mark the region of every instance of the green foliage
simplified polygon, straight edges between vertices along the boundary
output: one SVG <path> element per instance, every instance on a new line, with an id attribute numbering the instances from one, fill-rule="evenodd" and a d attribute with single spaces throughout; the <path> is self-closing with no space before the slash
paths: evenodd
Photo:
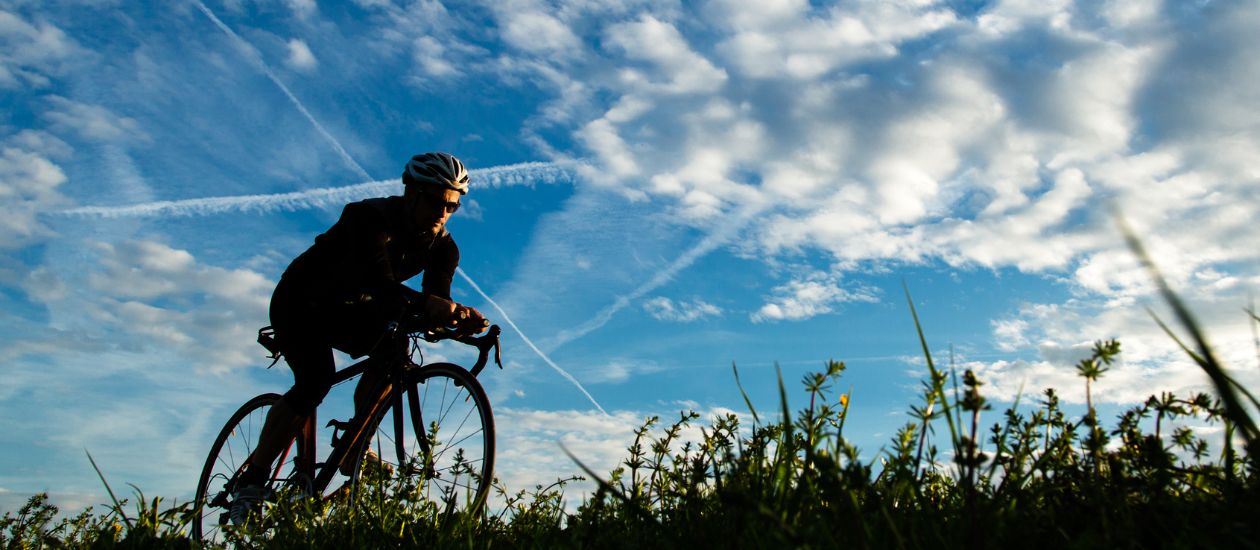
<path id="1" fill-rule="evenodd" d="M 919 402 L 910 406 L 910 419 L 872 461 L 866 463 L 845 435 L 845 423 L 854 401 L 853 391 L 838 391 L 846 365 L 832 361 L 801 379 L 808 405 L 791 412 L 781 375 L 779 411 L 769 415 L 756 411 L 745 393 L 749 417 L 727 414 L 703 422 L 696 412 L 684 412 L 666 425 L 657 417 L 645 418 L 616 469 L 602 476 L 578 462 L 599 488 L 569 513 L 563 491 L 577 476 L 512 494 L 496 482 L 497 498 L 487 510 L 474 515 L 451 513 L 417 496 L 420 487 L 385 470 L 367 471 L 359 490 L 322 501 L 284 493 L 253 523 L 227 529 L 225 546 L 252 548 L 438 547 L 494 548 L 773 547 L 932 548 L 973 547 L 1172 547 L 1253 548 L 1260 545 L 1255 511 L 1260 509 L 1260 464 L 1250 411 L 1241 405 L 1255 400 L 1226 374 L 1205 347 L 1187 351 L 1228 396 L 1160 394 L 1121 413 L 1110 428 L 1100 421 L 1091 401 L 1079 419 L 1066 413 L 1055 391 L 1048 389 L 1031 409 L 1014 403 L 985 429 L 985 417 L 992 409 L 979 376 L 968 370 L 960 377 L 937 367 L 915 316 L 928 370 Z M 10 548 L 196 547 L 187 537 L 188 504 L 162 509 L 162 499 L 147 500 L 137 488 L 134 512 L 112 495 L 109 511 L 60 519 L 45 495 L 36 495 L 20 511 L 0 518 L 0 546 Z M 1090 356 L 1076 365 L 1087 386 L 1105 375 L 1122 350 L 1117 340 L 1097 341 Z M 1224 427 L 1218 453 L 1191 425 Z M 943 421 L 948 439 L 938 445 L 936 428 Z"/>
<path id="2" fill-rule="evenodd" d="M 843 432 L 853 395 L 837 391 L 845 364 L 830 361 L 822 371 L 806 375 L 801 382 L 808 399 L 805 408 L 773 419 L 754 416 L 749 425 L 732 413 L 701 423 L 696 412 L 683 413 L 666 426 L 652 416 L 636 431 L 623 462 L 606 477 L 593 474 L 599 489 L 572 513 L 566 512 L 563 489 L 574 477 L 511 495 L 497 483 L 498 502 L 493 511 L 470 515 L 451 514 L 416 496 L 418 487 L 387 472 L 368 472 L 358 493 L 321 501 L 282 494 L 255 523 L 229 530 L 225 546 L 250 548 L 371 547 L 681 547 L 719 543 L 747 547 L 811 546 L 886 547 L 1007 547 L 1019 545 L 1082 547 L 1255 547 L 1258 539 L 1253 516 L 1260 503 L 1254 455 L 1226 449 L 1213 457 L 1207 441 L 1185 426 L 1187 422 L 1218 424 L 1228 420 L 1223 402 L 1201 393 L 1185 399 L 1166 392 L 1122 413 L 1111 430 L 1102 428 L 1092 409 L 1079 419 L 1069 418 L 1050 389 L 1032 410 L 1008 409 L 983 433 L 981 413 L 992 409 L 981 391 L 984 383 L 971 371 L 963 373 L 961 393 L 942 391 L 944 376 L 932 375 L 911 418 L 874 462 L 863 462 Z M 0 520 L 0 546 L 11 548 L 194 547 L 186 537 L 187 504 L 163 509 L 162 499 L 147 500 L 137 488 L 135 510 L 127 514 L 127 500 L 116 501 L 105 514 L 85 513 L 56 521 L 57 511 L 42 494 Z M 931 433 L 948 409 L 956 412 L 957 435 L 947 448 L 955 468 L 942 463 Z M 1118 343 L 1095 347 L 1095 355 L 1118 353 Z"/>
<path id="3" fill-rule="evenodd" d="M 13 549 L 72 548 L 191 548 L 196 546 L 187 536 L 188 505 L 163 508 L 160 496 L 148 501 L 137 488 L 137 500 L 134 518 L 128 518 L 122 511 L 128 500 L 117 501 L 107 513 L 98 513 L 90 507 L 75 516 L 58 518 L 58 508 L 48 502 L 48 495 L 42 493 L 33 496 L 16 514 L 8 513 L 0 520 L 0 547 Z"/>

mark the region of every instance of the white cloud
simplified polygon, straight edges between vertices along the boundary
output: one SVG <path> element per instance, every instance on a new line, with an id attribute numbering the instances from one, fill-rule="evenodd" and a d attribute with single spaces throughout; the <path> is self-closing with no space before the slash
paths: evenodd
<path id="1" fill-rule="evenodd" d="M 1004 319 L 991 321 L 993 332 L 996 342 L 996 347 L 1000 350 L 1009 352 L 1027 349 L 1030 343 L 1025 333 L 1029 328 L 1029 323 L 1022 319 Z"/>
<path id="2" fill-rule="evenodd" d="M 286 61 L 289 66 L 297 70 L 309 72 L 314 70 L 318 65 L 318 61 L 313 54 L 305 41 L 298 39 L 290 39 L 287 44 L 289 55 Z"/>
<path id="3" fill-rule="evenodd" d="M 27 494 L 54 479 L 58 492 L 90 494 L 101 503 L 101 488 L 90 469 L 82 471 L 82 450 L 88 448 L 113 482 L 139 482 L 146 492 L 186 500 L 192 491 L 187 482 L 200 468 L 206 442 L 211 440 L 230 411 L 248 396 L 287 385 L 289 376 L 284 370 L 244 372 L 243 366 L 265 366 L 264 351 L 254 343 L 255 328 L 266 323 L 266 305 L 272 283 L 253 271 L 209 266 L 186 251 L 151 241 L 125 241 L 111 244 L 58 241 L 45 256 L 43 264 L 32 268 L 19 283 L 29 305 L 1 314 L 6 331 L 0 341 L 0 361 L 11 368 L 0 398 L 7 410 L 34 411 L 13 434 L 17 441 L 42 442 L 39 452 L 62 458 L 22 465 L 23 479 L 18 490 Z M 146 449 L 163 457 L 160 465 L 135 462 L 134 449 Z M 103 239 L 109 231 L 96 228 L 86 232 Z M 58 504 L 78 505 L 61 495 Z M 17 471 L 10 462 L 5 471 Z"/>
<path id="4" fill-rule="evenodd" d="M 519 12 L 506 19 L 502 31 L 505 41 L 512 46 L 532 54 L 552 54 L 564 56 L 572 56 L 580 52 L 583 46 L 579 39 L 562 21 L 548 14 L 539 12 Z"/>
<path id="5" fill-rule="evenodd" d="M 688 302 L 675 302 L 669 298 L 661 296 L 647 300 L 643 304 L 643 309 L 649 313 L 653 318 L 664 321 L 679 322 L 692 322 L 703 318 L 721 316 L 723 312 L 719 307 L 699 299 Z"/>
<path id="6" fill-rule="evenodd" d="M 672 24 L 644 14 L 638 21 L 615 25 L 608 30 L 608 45 L 617 47 L 629 60 L 649 62 L 656 74 L 645 74 L 633 69 L 623 69 L 618 77 L 631 88 L 642 88 L 656 92 L 684 94 L 688 93 L 713 92 L 721 89 L 727 78 L 725 71 L 715 66 L 701 55 L 691 49 L 686 40 Z"/>
<path id="7" fill-rule="evenodd" d="M 1203 64 L 1188 56 L 1208 49 L 1193 33 L 1171 35 L 1151 22 L 1151 10 L 1107 11 L 1109 24 L 1133 27 L 1090 27 L 1100 20 L 1067 3 L 1004 3 L 990 7 L 978 20 L 960 20 L 938 3 L 859 3 L 818 9 L 803 2 L 777 2 L 754 9 L 717 1 L 707 13 L 720 23 L 706 35 L 649 15 L 610 28 L 604 54 L 633 66 L 614 78 L 590 81 L 609 93 L 608 107 L 574 132 L 593 159 L 581 175 L 639 198 L 650 196 L 676 205 L 676 212 L 699 225 L 745 205 L 777 204 L 750 235 L 770 255 L 816 248 L 851 266 L 864 260 L 943 260 L 958 267 L 979 266 L 1073 275 L 1081 286 L 1112 298 L 1149 292 L 1132 269 L 1115 271 L 1125 254 L 1106 205 L 1132 206 L 1131 222 L 1173 266 L 1184 266 L 1175 281 L 1212 268 L 1228 276 L 1255 258 L 1257 247 L 1221 244 L 1246 238 L 1259 215 L 1255 193 L 1260 174 L 1242 160 L 1260 153 L 1253 113 L 1237 111 L 1252 102 L 1260 63 L 1232 52 Z M 1257 40 L 1239 21 L 1260 20 L 1255 6 L 1195 15 L 1236 53 Z M 723 78 L 707 77 L 708 86 L 678 86 L 702 98 L 677 98 L 663 92 L 682 59 Z M 820 299 L 769 302 L 759 319 L 805 317 L 826 310 Z M 932 35 L 936 40 L 928 50 L 899 50 L 900 43 Z M 784 296 L 826 295 L 822 289 L 804 285 L 778 290 Z M 1195 143 L 1162 140 L 1183 128 L 1195 131 Z M 1188 82 L 1217 82 L 1210 87 L 1189 88 Z M 810 65 L 809 55 L 820 52 L 822 65 Z M 798 66 L 783 60 L 800 55 Z"/>
<path id="8" fill-rule="evenodd" d="M 618 135 L 614 126 L 607 119 L 600 119 L 591 122 L 579 131 L 576 137 L 589 149 L 594 151 L 602 161 L 600 166 L 579 165 L 579 174 L 589 181 L 615 183 L 637 176 L 640 171 L 635 155 L 631 152 L 625 141 Z"/>
<path id="9" fill-rule="evenodd" d="M 1141 303 L 1105 304 L 1074 300 L 1064 304 L 1025 304 L 1015 316 L 993 321 L 994 335 L 998 349 L 1023 351 L 1034 345 L 1039 358 L 1028 360 L 975 361 L 964 358 L 965 368 L 973 369 L 984 378 L 986 395 L 1003 400 L 1013 400 L 1021 385 L 1025 394 L 1034 395 L 1051 386 L 1068 402 L 1084 403 L 1084 381 L 1076 372 L 1075 363 L 1089 356 L 1094 341 L 1115 338 L 1122 343 L 1121 357 L 1092 387 L 1095 403 L 1134 403 L 1167 390 L 1184 397 L 1193 392 L 1212 392 L 1208 377 L 1153 320 Z M 1241 293 L 1225 297 L 1185 297 L 1203 327 L 1210 327 L 1207 335 L 1215 353 L 1244 387 L 1255 387 L 1260 383 L 1255 344 L 1247 316 L 1240 308 Z M 1172 315 L 1161 305 L 1153 310 L 1184 341 L 1193 346 Z"/>
<path id="10" fill-rule="evenodd" d="M 118 344 L 143 348 L 153 347 L 179 352 L 193 367 L 221 373 L 258 363 L 260 354 L 254 342 L 256 329 L 267 323 L 267 308 L 273 283 L 258 273 L 245 269 L 226 269 L 199 263 L 189 252 L 151 241 L 131 241 L 116 244 L 102 243 L 95 246 L 99 269 L 87 275 L 90 294 L 76 294 L 73 299 L 87 298 L 80 306 L 82 313 L 95 324 L 109 328 L 122 336 Z"/>
<path id="11" fill-rule="evenodd" d="M 594 471 L 604 476 L 623 458 L 624 450 L 633 440 L 633 430 L 643 422 L 644 414 L 628 411 L 617 411 L 609 417 L 585 411 L 553 411 L 521 410 L 505 407 L 495 409 L 497 432 L 496 475 L 516 490 L 523 489 L 531 490 L 538 485 L 547 486 L 561 478 L 576 474 L 585 476 L 580 469 L 561 449 L 561 445 Z M 594 483 L 585 483 L 565 492 L 570 500 L 580 500 L 583 490 L 593 492 Z"/>
<path id="12" fill-rule="evenodd" d="M 768 6 L 732 1 L 711 2 L 708 13 L 727 27 L 731 34 L 717 46 L 726 60 L 743 74 L 758 79 L 789 77 L 793 79 L 814 79 L 852 63 L 871 58 L 888 58 L 897 54 L 897 43 L 922 36 L 955 24 L 954 14 L 945 8 L 924 2 L 859 2 L 813 10 L 805 1 L 775 2 Z"/>
<path id="13" fill-rule="evenodd" d="M 298 18 L 306 19 L 318 13 L 318 7 L 315 0 L 285 0 L 285 2 Z"/>
<path id="14" fill-rule="evenodd" d="M 437 78 L 453 76 L 459 73 L 452 62 L 446 59 L 447 46 L 430 36 L 422 36 L 415 39 L 413 46 L 413 58 L 425 75 Z"/>
<path id="15" fill-rule="evenodd" d="M 17 14 L 0 9 L 0 88 L 17 89 L 26 86 L 34 88 L 47 88 L 51 83 L 50 77 L 60 75 L 73 60 L 84 53 L 74 40 L 58 27 L 45 21 L 29 22 Z"/>
<path id="16" fill-rule="evenodd" d="M 775 296 L 750 317 L 755 322 L 790 320 L 802 320 L 832 312 L 835 306 L 847 302 L 878 302 L 873 289 L 859 287 L 851 290 L 842 287 L 839 276 L 827 273 L 812 273 L 803 278 L 792 280 L 775 288 L 772 292 Z"/>
<path id="17" fill-rule="evenodd" d="M 493 70 L 504 59 L 496 59 L 489 50 L 479 45 L 479 41 L 484 40 L 486 30 L 482 21 L 461 17 L 462 10 L 451 11 L 442 2 L 427 0 L 399 5 L 389 1 L 357 0 L 357 4 L 368 12 L 368 18 L 375 24 L 370 37 L 348 47 L 353 49 L 366 48 L 384 60 L 401 55 L 406 56 L 403 80 L 424 91 L 449 85 L 450 81 Z"/>
<path id="18" fill-rule="evenodd" d="M 1159 0 L 1124 0 L 1109 2 L 1101 7 L 1101 11 L 1111 25 L 1120 28 L 1135 27 L 1157 21 L 1160 14 L 1161 6 Z"/>
<path id="19" fill-rule="evenodd" d="M 25 131 L 4 141 L 0 148 L 0 250 L 17 248 L 28 245 L 51 235 L 50 230 L 38 220 L 39 215 L 61 207 L 69 202 L 58 189 L 68 180 L 65 171 L 48 156 L 63 156 L 67 153 L 65 144 L 46 134 L 39 132 Z"/>
<path id="20" fill-rule="evenodd" d="M 756 6 L 737 0 L 715 0 L 708 3 L 706 7 L 708 15 L 736 29 L 779 28 L 793 25 L 806 15 L 810 7 L 807 0 L 768 0 Z"/>
<path id="21" fill-rule="evenodd" d="M 50 96 L 47 100 L 52 107 L 44 113 L 44 117 L 51 123 L 50 130 L 73 132 L 85 139 L 106 142 L 149 141 L 149 136 L 135 119 L 118 115 L 103 106 L 89 104 L 58 96 Z"/>

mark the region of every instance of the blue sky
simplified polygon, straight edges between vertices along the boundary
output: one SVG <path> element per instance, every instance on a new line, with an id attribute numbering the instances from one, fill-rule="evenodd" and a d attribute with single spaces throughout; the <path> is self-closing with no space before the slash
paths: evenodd
<path id="1" fill-rule="evenodd" d="M 1121 338 L 1125 356 L 1095 387 L 1095 399 L 1111 412 L 1160 391 L 1201 391 L 1206 382 L 1149 318 L 1164 310 L 1116 230 L 1110 207 L 1118 207 L 1207 326 L 1217 348 L 1246 384 L 1260 382 L 1254 333 L 1244 312 L 1259 282 L 1260 146 L 1260 3 L 1239 1 L 740 1 L 674 2 L 619 0 L 440 2 L 261 0 L 150 2 L 0 1 L 0 420 L 0 509 L 13 510 L 33 492 L 46 491 L 69 509 L 106 500 L 83 452 L 89 449 L 117 488 L 130 481 L 151 495 L 188 499 L 209 442 L 235 406 L 256 393 L 285 390 L 292 378 L 283 366 L 270 370 L 252 336 L 265 323 L 270 292 L 287 263 L 334 221 L 345 201 L 399 191 L 397 176 L 411 153 L 452 151 L 474 169 L 472 191 L 449 225 L 461 247 L 464 272 L 485 294 L 458 278 L 455 297 L 521 329 L 505 335 L 506 370 L 486 373 L 500 432 L 499 473 L 516 488 L 576 472 L 557 443 L 600 470 L 612 466 L 645 416 L 746 411 L 729 369 L 735 363 L 757 407 L 774 409 L 776 361 L 789 387 L 830 358 L 848 361 L 853 408 L 848 429 L 869 460 L 904 421 L 924 369 L 901 285 L 910 287 L 935 352 L 981 374 L 989 397 L 1004 403 L 1053 385 L 1073 404 L 1085 398 L 1072 366 L 1098 338 Z M 349 395 L 338 387 L 324 416 L 343 416 Z M 466 361 L 468 351 L 442 344 L 426 355 Z"/>

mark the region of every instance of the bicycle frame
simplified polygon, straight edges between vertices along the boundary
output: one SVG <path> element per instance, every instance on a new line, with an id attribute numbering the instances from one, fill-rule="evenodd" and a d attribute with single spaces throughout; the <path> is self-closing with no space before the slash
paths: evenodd
<path id="1" fill-rule="evenodd" d="M 324 427 L 334 427 L 333 450 L 322 464 L 315 462 L 317 437 L 316 428 L 317 410 L 313 411 L 303 424 L 295 438 L 295 443 L 299 447 L 294 466 L 295 472 L 311 482 L 308 488 L 311 495 L 321 495 L 337 473 L 343 461 L 351 457 L 351 452 L 359 448 L 367 428 L 378 415 L 391 406 L 403 408 L 403 397 L 400 383 L 408 371 L 425 367 L 410 361 L 410 344 L 406 352 L 395 358 L 366 358 L 334 374 L 333 385 L 340 384 L 364 373 L 367 369 L 380 367 L 384 360 L 390 370 L 382 382 L 379 392 L 367 411 L 357 411 L 358 422 L 353 425 L 332 420 Z M 499 345 L 500 326 L 494 325 L 481 337 L 456 337 L 450 338 L 479 349 L 479 357 L 470 372 L 475 378 L 484 368 L 488 360 L 490 348 L 495 350 L 495 362 L 502 368 Z M 290 444 L 276 462 L 272 477 L 276 477 L 294 445 Z M 449 337 L 441 334 L 425 334 L 426 341 L 435 342 Z M 394 428 L 397 432 L 402 430 L 401 417 L 396 415 Z M 422 434 L 416 434 L 422 445 L 426 445 Z M 415 402 L 410 404 L 413 411 L 417 409 Z M 339 437 L 335 430 L 343 430 Z M 405 333 L 401 338 L 411 338 Z"/>

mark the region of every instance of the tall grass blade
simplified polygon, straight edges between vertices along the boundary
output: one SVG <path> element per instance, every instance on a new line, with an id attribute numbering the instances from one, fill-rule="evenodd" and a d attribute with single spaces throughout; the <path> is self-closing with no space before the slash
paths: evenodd
<path id="1" fill-rule="evenodd" d="M 1245 310 L 1249 317 L 1249 324 L 1252 332 L 1254 347 L 1255 345 L 1258 362 L 1256 366 L 1260 367 L 1260 327 L 1260 316 L 1258 316 L 1253 300 L 1249 308 Z"/>
<path id="2" fill-rule="evenodd" d="M 1253 450 L 1260 449 L 1260 431 L 1238 396 L 1237 390 L 1241 389 L 1255 403 L 1254 397 L 1229 376 L 1214 355 L 1196 321 L 1182 300 L 1171 288 L 1141 243 L 1124 221 L 1117 214 L 1117 221 L 1127 244 L 1155 282 L 1162 296 L 1172 309 L 1182 328 L 1188 332 L 1195 344 L 1197 353 L 1191 355 L 1212 381 L 1226 409 L 1226 413 L 1242 431 L 1249 448 Z M 1188 351 L 1187 346 L 1181 346 Z"/>
<path id="3" fill-rule="evenodd" d="M 1209 361 L 1216 361 L 1211 357 L 1207 357 L 1191 349 L 1160 319 L 1154 313 L 1149 310 L 1148 311 L 1159 327 L 1188 355 L 1203 368 L 1207 370 Z M 1222 369 L 1220 374 L 1227 383 L 1242 393 L 1255 407 L 1260 408 L 1260 403 L 1252 393 L 1244 386 Z M 1218 364 L 1216 368 L 1220 368 Z"/>
<path id="4" fill-rule="evenodd" d="M 782 427 L 781 439 L 776 454 L 777 458 L 775 470 L 781 484 L 779 488 L 780 504 L 780 510 L 785 510 L 787 501 L 791 491 L 792 477 L 796 452 L 794 429 L 780 367 L 776 362 L 775 367 L 782 414 L 780 423 Z"/>
<path id="5" fill-rule="evenodd" d="M 960 452 L 961 443 L 949 401 L 946 397 L 942 385 L 944 378 L 936 366 L 928 345 L 907 284 L 903 280 L 903 287 L 918 337 L 932 380 L 932 386 L 942 407 L 942 415 L 946 418 L 950 433 L 951 440 L 956 454 Z"/>
<path id="6" fill-rule="evenodd" d="M 115 511 L 122 517 L 128 528 L 132 528 L 132 523 L 126 514 L 120 502 L 115 495 L 102 472 L 87 449 L 84 450 L 92 466 L 105 487 L 113 503 Z"/>
<path id="7" fill-rule="evenodd" d="M 737 387 L 749 410 L 753 417 L 755 425 L 760 425 L 759 417 L 755 408 L 752 403 L 741 382 L 735 362 L 732 362 L 732 369 Z"/>

